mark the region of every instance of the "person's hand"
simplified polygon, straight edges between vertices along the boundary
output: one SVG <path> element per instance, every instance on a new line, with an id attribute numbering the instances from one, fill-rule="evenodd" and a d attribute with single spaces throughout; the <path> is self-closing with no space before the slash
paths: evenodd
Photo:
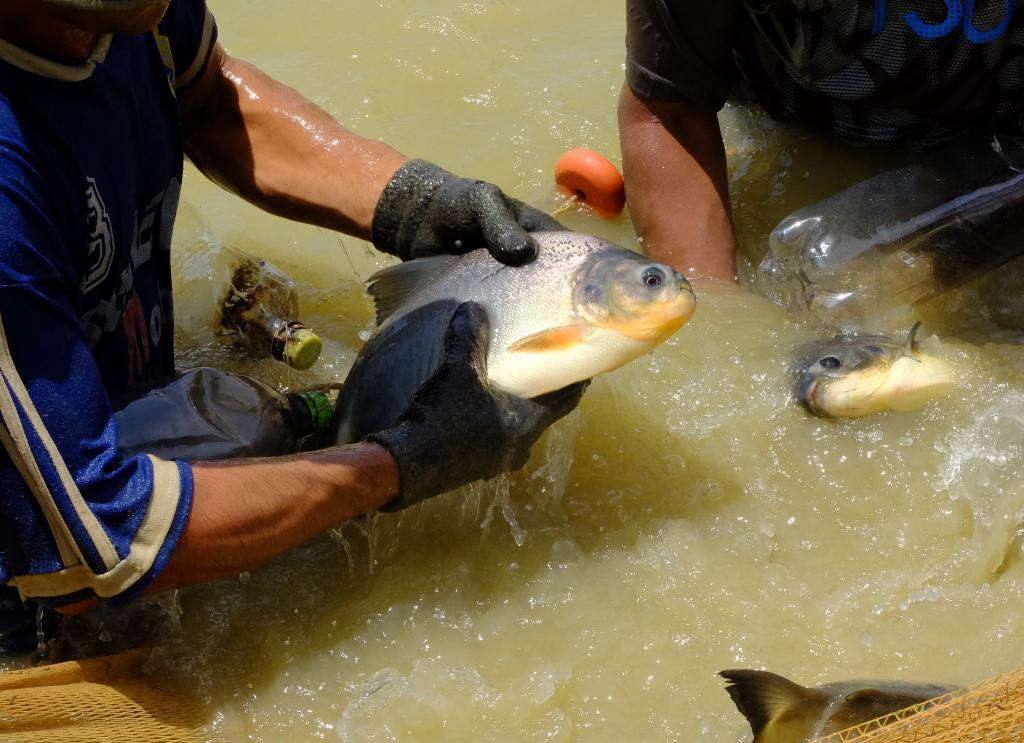
<path id="1" fill-rule="evenodd" d="M 405 260 L 441 254 L 459 254 L 485 246 L 498 261 L 510 265 L 522 265 L 534 258 L 537 250 L 527 231 L 564 229 L 554 218 L 505 194 L 496 186 L 483 181 L 461 178 L 424 160 L 410 160 L 399 168 L 387 184 L 376 206 L 371 227 L 371 241 L 377 249 Z"/>
<path id="2" fill-rule="evenodd" d="M 397 511 L 430 497 L 471 482 L 521 468 L 528 460 L 531 446 L 546 428 L 575 408 L 589 382 L 581 382 L 532 399 L 520 398 L 489 387 L 486 369 L 488 323 L 485 310 L 478 304 L 466 302 L 458 307 L 449 326 L 444 360 L 433 376 L 420 388 L 409 407 L 394 427 L 371 435 L 366 439 L 387 448 L 397 462 L 400 478 L 400 494 L 380 510 Z"/>

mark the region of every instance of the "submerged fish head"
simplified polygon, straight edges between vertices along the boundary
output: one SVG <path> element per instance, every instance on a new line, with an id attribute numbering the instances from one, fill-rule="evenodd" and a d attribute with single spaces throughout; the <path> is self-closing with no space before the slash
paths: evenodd
<path id="1" fill-rule="evenodd" d="M 920 351 L 913 338 L 919 325 L 914 325 L 905 343 L 901 344 L 883 336 L 841 337 L 805 348 L 794 368 L 796 397 L 811 413 L 823 417 L 858 417 L 886 410 L 906 411 L 918 408 L 930 400 L 949 393 L 954 385 L 952 371 L 944 361 Z"/>
<path id="2" fill-rule="evenodd" d="M 635 340 L 649 343 L 653 346 L 676 332 L 692 315 L 695 308 L 695 298 L 690 284 L 681 274 L 664 264 L 653 262 L 640 255 L 620 250 L 594 252 L 581 266 L 576 274 L 573 300 L 577 313 L 590 325 L 615 331 Z"/>

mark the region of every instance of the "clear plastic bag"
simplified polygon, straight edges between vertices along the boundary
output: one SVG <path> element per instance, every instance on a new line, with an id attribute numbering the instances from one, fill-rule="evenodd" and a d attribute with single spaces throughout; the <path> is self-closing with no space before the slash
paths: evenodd
<path id="1" fill-rule="evenodd" d="M 298 369 L 308 369 L 319 357 L 322 345 L 319 338 L 296 319 L 298 314 L 298 301 L 293 281 L 269 262 L 234 248 L 224 246 L 220 269 L 219 311 L 213 323 L 214 332 L 224 341 L 239 348 L 254 359 L 272 357 Z"/>
<path id="2" fill-rule="evenodd" d="M 791 214 L 771 232 L 769 252 L 760 265 L 756 278 L 757 288 L 771 300 L 797 313 L 809 312 L 824 323 L 847 324 L 892 308 L 930 298 L 979 276 L 1024 253 L 1024 141 L 1000 136 L 972 138 L 933 152 L 911 165 L 883 173 Z"/>

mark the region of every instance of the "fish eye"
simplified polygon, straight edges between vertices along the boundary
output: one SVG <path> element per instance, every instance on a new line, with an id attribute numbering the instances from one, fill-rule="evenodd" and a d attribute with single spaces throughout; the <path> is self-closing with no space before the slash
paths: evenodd
<path id="1" fill-rule="evenodd" d="M 836 356 L 826 356 L 819 360 L 819 364 L 822 368 L 831 370 L 839 368 L 841 366 L 841 362 Z"/>
<path id="2" fill-rule="evenodd" d="M 659 268 L 652 266 L 645 269 L 641 275 L 642 282 L 649 288 L 656 288 L 662 285 L 666 279 L 665 273 Z"/>

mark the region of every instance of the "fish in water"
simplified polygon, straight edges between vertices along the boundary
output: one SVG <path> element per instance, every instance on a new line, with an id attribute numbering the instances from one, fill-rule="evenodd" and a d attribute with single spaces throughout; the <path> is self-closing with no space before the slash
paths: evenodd
<path id="1" fill-rule="evenodd" d="M 920 350 L 914 339 L 920 325 L 919 321 L 913 327 L 902 344 L 882 335 L 841 336 L 806 346 L 800 351 L 791 370 L 795 378 L 794 394 L 809 412 L 820 417 L 858 417 L 888 410 L 905 411 L 918 408 L 930 400 L 948 394 L 954 387 L 953 370 L 943 361 Z"/>
<path id="2" fill-rule="evenodd" d="M 830 683 L 817 687 L 804 687 L 772 672 L 753 670 L 725 670 L 719 674 L 730 682 L 726 688 L 737 707 L 750 724 L 754 735 L 753 743 L 801 743 L 848 728 L 952 692 L 961 687 L 886 681 L 851 681 Z"/>
<path id="3" fill-rule="evenodd" d="M 490 385 L 520 397 L 535 397 L 621 366 L 666 340 L 691 317 L 696 303 L 691 287 L 683 276 L 667 266 L 593 236 L 567 231 L 533 232 L 538 251 L 536 259 L 521 267 L 506 267 L 481 249 L 461 255 L 423 258 L 385 268 L 368 279 L 368 291 L 375 301 L 377 328 L 359 354 L 345 382 L 334 413 L 332 443 L 351 443 L 392 425 L 406 409 L 418 387 L 436 370 L 442 359 L 446 330 L 458 304 L 471 300 L 483 306 L 491 322 L 487 367 Z"/>

